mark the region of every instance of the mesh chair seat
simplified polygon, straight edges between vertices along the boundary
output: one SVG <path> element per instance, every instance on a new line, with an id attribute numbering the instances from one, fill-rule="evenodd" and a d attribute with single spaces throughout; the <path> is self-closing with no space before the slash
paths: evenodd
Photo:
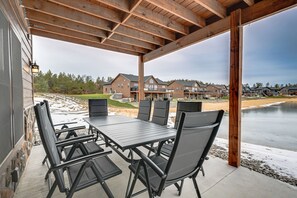
<path id="1" fill-rule="evenodd" d="M 88 142 L 84 144 L 85 147 L 88 153 L 90 154 L 98 152 L 102 152 L 105 150 L 99 146 L 96 142 Z M 80 149 L 78 148 L 76 149 L 75 150 L 73 154 L 72 153 L 71 159 L 76 159 L 74 158 L 80 157 L 84 155 Z M 70 152 L 71 148 L 72 147 L 67 147 L 63 149 L 64 152 L 66 156 L 68 156 Z"/>
<path id="2" fill-rule="evenodd" d="M 154 191 L 158 191 L 159 186 L 162 179 L 161 178 L 153 169 L 148 166 L 147 167 L 148 172 L 149 176 L 149 179 L 151 187 Z M 161 156 L 154 155 L 149 157 L 156 165 L 164 171 L 166 167 L 167 163 L 167 160 Z M 143 167 L 141 167 L 141 169 L 139 173 L 139 178 L 141 182 L 145 185 L 146 183 L 145 179 L 145 175 Z M 135 160 L 134 163 L 129 166 L 129 169 L 133 172 L 135 172 L 137 168 L 138 162 L 140 160 Z"/>
<path id="3" fill-rule="evenodd" d="M 108 156 L 104 156 L 94 160 L 95 165 L 98 169 L 104 181 L 105 180 L 106 180 L 117 175 L 121 174 L 122 172 L 110 159 Z M 94 184 L 98 183 L 98 180 L 96 176 L 90 167 L 87 167 L 77 187 L 77 190 L 79 190 L 87 187 Z M 68 168 L 67 171 L 68 172 L 70 185 L 72 185 L 72 184 L 77 176 L 81 167 L 81 164 L 77 164 Z"/>

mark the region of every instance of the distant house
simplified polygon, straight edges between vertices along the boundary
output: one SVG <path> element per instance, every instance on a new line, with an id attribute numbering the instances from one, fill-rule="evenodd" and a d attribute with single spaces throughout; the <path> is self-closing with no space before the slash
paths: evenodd
<path id="1" fill-rule="evenodd" d="M 285 87 L 281 88 L 280 93 L 282 95 L 297 95 L 297 86 L 291 86 L 289 87 Z"/>
<path id="2" fill-rule="evenodd" d="M 265 87 L 257 87 L 255 88 L 251 88 L 252 90 L 256 95 L 262 96 L 266 97 L 264 96 L 278 96 L 279 94 L 279 90 L 280 90 L 279 88 Z"/>
<path id="3" fill-rule="evenodd" d="M 205 95 L 207 96 L 219 98 L 225 96 L 229 95 L 228 94 L 228 90 L 227 86 L 223 85 L 218 85 L 210 84 L 206 86 L 206 90 Z"/>
<path id="4" fill-rule="evenodd" d="M 171 91 L 174 98 L 186 98 L 197 99 L 202 97 L 204 93 L 206 88 L 198 83 L 197 81 L 191 80 L 175 80 L 168 84 L 168 90 Z"/>
<path id="5" fill-rule="evenodd" d="M 111 81 L 104 84 L 103 87 L 103 93 L 107 94 L 116 93 L 121 93 L 123 98 L 131 98 L 134 100 L 138 100 L 138 76 L 130 74 L 126 74 L 120 73 Z M 149 75 L 151 76 L 145 76 L 144 79 L 144 89 L 145 97 L 148 98 L 153 99 L 151 100 L 162 98 L 160 99 L 169 98 L 171 94 L 167 91 L 167 87 L 166 83 L 159 79 L 154 77 L 155 76 Z"/>

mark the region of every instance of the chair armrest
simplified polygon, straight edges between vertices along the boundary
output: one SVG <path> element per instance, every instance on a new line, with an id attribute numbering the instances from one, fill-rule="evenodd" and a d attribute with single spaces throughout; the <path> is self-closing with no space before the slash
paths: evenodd
<path id="1" fill-rule="evenodd" d="M 133 148 L 133 151 L 148 165 L 163 179 L 167 176 L 166 175 L 153 161 L 138 149 L 137 148 Z"/>
<path id="2" fill-rule="evenodd" d="M 96 141 L 96 137 L 87 137 L 87 138 L 71 139 L 64 140 L 56 143 L 56 146 L 59 147 L 63 147 L 75 144 L 76 143 L 81 143 L 86 142 L 92 140 L 94 141 L 95 139 Z"/>
<path id="3" fill-rule="evenodd" d="M 88 135 L 84 135 L 71 138 L 67 139 L 60 140 L 59 139 L 57 143 L 61 143 L 70 141 L 79 139 L 92 138 L 97 138 L 93 135 L 95 134 L 92 134 Z"/>
<path id="4" fill-rule="evenodd" d="M 72 130 L 79 130 L 87 128 L 84 126 L 78 126 L 76 127 L 67 128 L 63 129 L 54 131 L 56 132 L 54 133 L 59 134 L 71 131 Z"/>
<path id="5" fill-rule="evenodd" d="M 87 155 L 71 160 L 68 161 L 62 164 L 60 164 L 50 168 L 51 171 L 55 171 L 56 170 L 65 168 L 70 166 L 73 165 L 86 162 L 86 161 L 100 157 L 102 157 L 112 153 L 112 151 L 104 151 L 106 152 L 95 153 Z"/>
<path id="6" fill-rule="evenodd" d="M 72 124 L 76 124 L 78 122 L 64 122 L 66 123 L 62 123 L 54 124 L 54 126 L 58 126 Z"/>

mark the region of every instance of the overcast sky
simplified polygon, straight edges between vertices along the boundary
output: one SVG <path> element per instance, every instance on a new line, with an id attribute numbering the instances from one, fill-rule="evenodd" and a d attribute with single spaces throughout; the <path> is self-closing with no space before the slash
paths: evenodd
<path id="1" fill-rule="evenodd" d="M 244 28 L 243 78 L 243 83 L 248 83 L 251 85 L 257 82 L 276 84 L 297 83 L 297 7 L 246 26 Z M 50 69 L 53 73 L 65 72 L 78 75 L 90 75 L 95 79 L 99 76 L 114 77 L 119 73 L 124 73 L 137 74 L 137 57 L 69 43 L 40 37 L 34 36 L 33 43 L 33 57 L 44 73 Z M 149 62 L 145 63 L 145 75 L 153 75 L 163 80 L 180 79 L 193 79 L 205 82 L 228 84 L 229 78 L 229 32 L 215 37 L 162 57 Z"/>

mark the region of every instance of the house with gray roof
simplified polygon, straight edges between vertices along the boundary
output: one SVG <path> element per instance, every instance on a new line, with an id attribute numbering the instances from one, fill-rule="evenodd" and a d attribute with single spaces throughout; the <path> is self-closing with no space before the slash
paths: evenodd
<path id="1" fill-rule="evenodd" d="M 138 100 L 138 76 L 131 74 L 129 74 L 119 73 L 113 80 L 104 84 L 103 89 L 103 93 L 106 94 L 117 93 L 121 93 L 123 98 L 131 98 L 134 100 Z M 169 98 L 170 94 L 167 90 L 167 84 L 163 81 L 151 75 L 144 77 L 144 87 L 145 97 L 153 100 L 156 99 L 160 99 Z"/>

